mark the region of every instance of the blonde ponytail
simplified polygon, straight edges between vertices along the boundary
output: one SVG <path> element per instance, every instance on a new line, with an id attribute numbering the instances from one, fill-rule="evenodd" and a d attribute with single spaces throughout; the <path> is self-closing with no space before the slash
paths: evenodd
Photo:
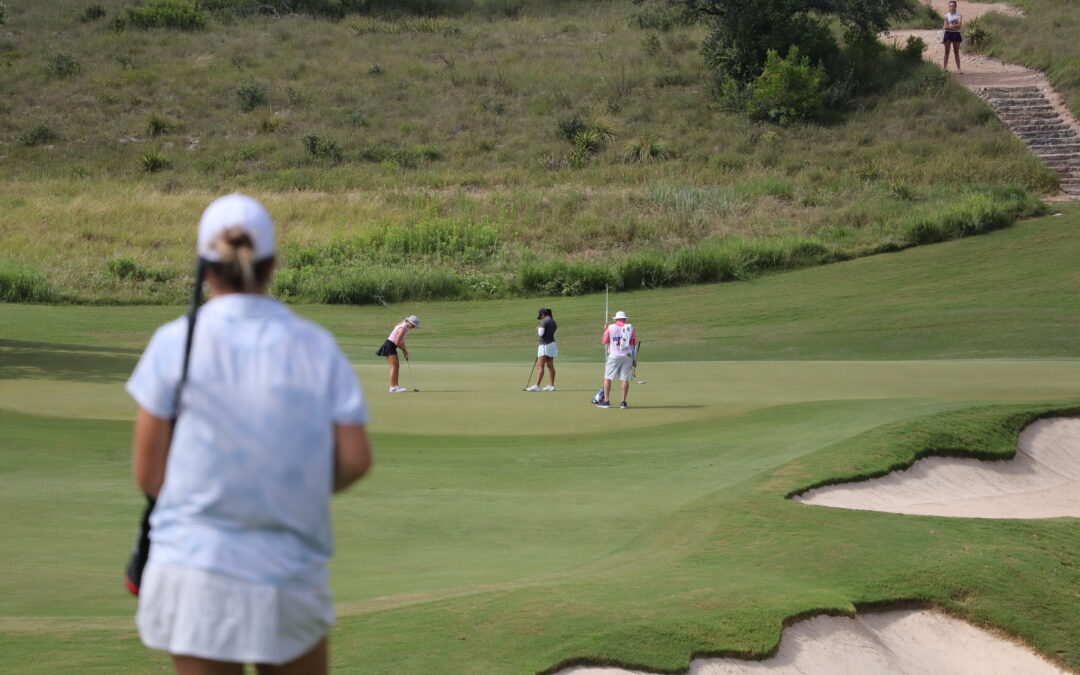
<path id="1" fill-rule="evenodd" d="M 254 245 L 250 235 L 241 227 L 235 226 L 223 231 L 213 244 L 214 250 L 218 253 L 219 261 L 213 264 L 215 272 L 224 284 L 234 290 L 251 293 L 260 291 L 261 281 L 256 273 L 253 257 Z"/>

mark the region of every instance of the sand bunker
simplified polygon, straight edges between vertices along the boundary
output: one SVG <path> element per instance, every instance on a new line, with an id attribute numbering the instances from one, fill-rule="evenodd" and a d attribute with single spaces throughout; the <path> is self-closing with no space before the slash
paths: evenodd
<path id="1" fill-rule="evenodd" d="M 873 510 L 897 513 L 976 518 L 1020 518 L 1080 517 L 1080 418 L 1054 418 L 1036 421 L 1019 434 L 1017 455 L 1014 460 L 994 461 L 948 458 L 928 458 L 918 461 L 911 468 L 874 479 L 813 489 L 793 499 L 802 503 L 860 510 Z"/>
<path id="2" fill-rule="evenodd" d="M 1029 675 L 1052 674 L 1063 675 L 1067 673 L 1026 648 L 962 621 L 931 610 L 907 610 L 859 614 L 855 618 L 819 616 L 797 623 L 784 630 L 777 655 L 762 661 L 749 661 L 731 658 L 697 659 L 692 662 L 687 675 L 724 675 L 767 672 L 776 674 L 803 675 L 846 673 L 868 673 L 960 675 L 975 673 L 1024 673 Z M 610 668 L 576 667 L 559 671 L 556 675 L 647 675 L 641 672 Z"/>

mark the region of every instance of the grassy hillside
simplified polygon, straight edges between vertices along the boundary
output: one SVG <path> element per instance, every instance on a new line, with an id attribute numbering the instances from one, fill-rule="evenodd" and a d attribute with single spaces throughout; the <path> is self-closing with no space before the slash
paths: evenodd
<path id="1" fill-rule="evenodd" d="M 194 223 L 205 204 L 220 193 L 241 189 L 266 199 L 282 227 L 284 268 L 276 293 L 299 301 L 375 303 L 411 298 L 496 297 L 545 294 L 575 295 L 611 286 L 628 289 L 751 277 L 761 270 L 803 266 L 995 229 L 1041 209 L 1030 197 L 1052 189 L 1056 179 L 1001 127 L 987 107 L 932 67 L 885 55 L 881 68 L 896 79 L 881 95 L 856 101 L 830 124 L 784 128 L 761 125 L 718 109 L 699 50 L 704 27 L 657 23 L 648 2 L 521 3 L 519 10 L 431 18 L 351 16 L 337 22 L 304 16 L 224 16 L 208 12 L 204 28 L 187 31 L 114 27 L 126 3 L 102 2 L 104 16 L 55 0 L 9 6 L 0 48 L 0 181 L 0 233 L 5 237 L 0 276 L 21 274 L 26 288 L 15 299 L 90 302 L 180 302 L 184 295 Z M 577 155 L 570 136 L 581 127 L 594 131 L 593 151 Z"/>
<path id="2" fill-rule="evenodd" d="M 931 604 L 1020 639 L 1062 665 L 1080 667 L 1075 581 L 1080 532 L 1070 518 L 1035 521 L 952 519 L 808 507 L 783 498 L 820 482 L 879 472 L 936 449 L 999 458 L 1011 453 L 1017 428 L 1049 410 L 1075 412 L 1079 366 L 1073 293 L 1080 214 L 1073 212 L 974 238 L 732 284 L 614 294 L 611 308 L 629 310 L 646 343 L 629 411 L 598 410 L 587 404 L 599 376 L 595 336 L 603 303 L 598 295 L 552 301 L 560 326 L 559 392 L 521 394 L 531 357 L 536 300 L 430 303 L 391 308 L 302 306 L 297 309 L 331 327 L 353 359 L 370 398 L 377 467 L 369 479 L 333 502 L 337 548 L 331 573 L 339 618 L 331 639 L 333 664 L 337 672 L 529 673 L 570 661 L 627 664 L 682 673 L 692 653 L 765 654 L 776 644 L 784 619 L 808 611 L 848 612 L 901 601 Z M 0 554 L 7 564 L 0 580 L 0 672 L 169 672 L 168 660 L 143 648 L 133 633 L 132 604 L 118 581 L 140 503 L 128 467 L 132 405 L 121 386 L 152 329 L 178 308 L 5 305 L 0 317 L 0 489 Z M 371 353 L 394 319 L 412 310 L 424 317 L 424 329 L 410 336 L 419 394 L 384 394 L 385 365 Z"/>
<path id="3" fill-rule="evenodd" d="M 1025 11 L 1025 17 L 1011 17 L 998 14 L 990 14 L 979 20 L 986 33 L 986 40 L 977 50 L 1010 62 L 1019 63 L 1044 72 L 1055 89 L 1061 93 L 1074 115 L 1080 116 L 1080 47 L 1076 39 L 1080 31 L 1080 21 L 1075 3 L 1065 0 L 1017 0 L 1012 3 Z"/>

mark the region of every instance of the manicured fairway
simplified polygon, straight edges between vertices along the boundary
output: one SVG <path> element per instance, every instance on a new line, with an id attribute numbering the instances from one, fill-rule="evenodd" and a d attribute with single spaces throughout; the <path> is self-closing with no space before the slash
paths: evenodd
<path id="1" fill-rule="evenodd" d="M 1076 405 L 1080 379 L 1074 261 L 1080 258 L 1080 216 L 1073 214 L 974 239 L 736 284 L 636 293 L 613 298 L 611 308 L 629 311 L 646 344 L 629 411 L 597 409 L 587 403 L 599 383 L 597 334 L 603 297 L 380 308 L 298 307 L 334 330 L 355 363 L 370 397 L 376 453 L 374 474 L 333 504 L 338 550 L 331 569 L 339 614 L 331 649 L 339 672 L 534 672 L 576 659 L 679 671 L 695 652 L 765 653 L 775 644 L 783 618 L 814 610 L 851 611 L 854 606 L 919 599 L 1006 629 L 1068 666 L 1080 667 L 1079 533 L 1074 520 L 980 522 L 806 507 L 783 500 L 785 494 L 823 480 L 883 471 L 908 455 L 931 450 L 1007 453 L 1017 421 L 1045 409 Z M 121 387 L 150 331 L 177 308 L 0 307 L 0 628 L 0 672 L 166 672 L 167 660 L 143 650 L 132 630 L 133 603 L 119 583 L 140 502 L 128 469 L 132 406 Z M 416 311 L 425 328 L 410 336 L 418 394 L 387 395 L 384 366 L 371 353 L 398 315 Z M 553 306 L 560 325 L 559 391 L 522 393 L 530 367 L 532 318 L 538 305 Z M 964 410 L 988 404 L 1022 404 L 1018 412 Z"/>

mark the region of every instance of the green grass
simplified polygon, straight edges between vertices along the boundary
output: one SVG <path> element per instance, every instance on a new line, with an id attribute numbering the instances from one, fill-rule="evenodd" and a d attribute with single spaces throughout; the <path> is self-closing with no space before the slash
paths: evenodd
<path id="1" fill-rule="evenodd" d="M 589 3 L 525 2 L 518 14 L 490 11 L 449 17 L 388 19 L 356 16 L 336 22 L 304 16 L 224 18 L 211 13 L 204 30 L 115 30 L 111 20 L 127 10 L 120 0 L 104 3 L 105 20 L 85 21 L 57 0 L 12 7 L 8 34 L 0 39 L 0 139 L 7 141 L 1 166 L 0 227 L 8 257 L 41 270 L 61 301 L 109 303 L 176 303 L 184 297 L 194 225 L 202 208 L 220 193 L 243 189 L 267 201 L 281 228 L 289 284 L 280 289 L 299 302 L 371 303 L 386 299 L 388 285 L 412 299 L 484 298 L 596 292 L 601 260 L 617 287 L 665 286 L 751 275 L 987 231 L 1042 211 L 1033 197 L 1054 190 L 1058 179 L 1002 128 L 986 105 L 927 63 L 882 68 L 900 73 L 894 85 L 837 113 L 829 124 L 775 129 L 720 110 L 699 49 L 706 29 L 698 25 L 643 31 L 633 17 L 645 8 L 629 0 Z M 458 255 L 445 248 L 412 255 L 403 272 L 398 250 L 380 245 L 389 232 L 420 245 L 429 228 L 494 235 L 493 245 Z M 575 160 L 572 130 L 580 127 L 612 135 L 600 150 Z M 141 268 L 161 271 L 165 279 L 117 279 L 106 267 L 116 257 L 129 257 Z M 698 250 L 715 253 L 678 269 L 671 263 L 645 276 L 635 272 L 656 257 L 693 256 Z M 522 282 L 530 269 L 569 266 L 549 289 Z M 63 32 L 66 60 L 37 35 Z M 425 284 L 401 284 L 421 267 L 431 272 Z M 53 63 L 79 65 L 63 78 L 49 73 Z"/>
<path id="2" fill-rule="evenodd" d="M 599 378 L 597 336 L 604 299 L 597 295 L 551 301 L 560 329 L 559 392 L 521 394 L 531 357 L 536 300 L 409 304 L 394 308 L 301 306 L 296 309 L 330 327 L 354 362 L 370 396 L 377 465 L 370 478 L 333 502 L 337 548 L 331 572 L 339 619 L 331 639 L 334 668 L 342 672 L 538 672 L 569 663 L 614 663 L 681 673 L 693 653 L 763 655 L 774 647 L 786 618 L 814 611 L 846 612 L 905 601 L 932 605 L 1021 639 L 1064 666 L 1080 668 L 1075 579 L 1080 533 L 1071 519 L 978 521 L 817 508 L 792 503 L 783 497 L 821 483 L 877 474 L 931 453 L 1008 456 L 1022 424 L 1053 409 L 1076 413 L 1079 371 L 1073 294 L 1080 237 L 1076 210 L 979 237 L 761 278 L 753 282 L 615 294 L 610 308 L 628 310 L 646 342 L 630 411 L 600 411 L 587 404 Z M 71 307 L 5 304 L 0 320 L 0 528 L 0 640 L 5 645 L 1 672 L 169 672 L 167 660 L 142 648 L 132 630 L 132 603 L 118 583 L 140 503 L 128 469 L 132 404 L 120 388 L 153 327 L 181 311 L 178 307 Z M 372 352 L 399 314 L 420 314 L 425 328 L 409 336 L 419 394 L 385 395 L 385 366 Z"/>
<path id="3" fill-rule="evenodd" d="M 1025 17 L 1012 17 L 999 14 L 990 14 L 980 19 L 980 23 L 989 33 L 989 39 L 978 50 L 1010 62 L 1019 63 L 1044 72 L 1052 85 L 1062 96 L 1074 115 L 1080 115 L 1080 50 L 1075 39 L 1080 25 L 1075 5 L 1067 0 L 1017 0 L 1014 4 L 1025 12 Z"/>

